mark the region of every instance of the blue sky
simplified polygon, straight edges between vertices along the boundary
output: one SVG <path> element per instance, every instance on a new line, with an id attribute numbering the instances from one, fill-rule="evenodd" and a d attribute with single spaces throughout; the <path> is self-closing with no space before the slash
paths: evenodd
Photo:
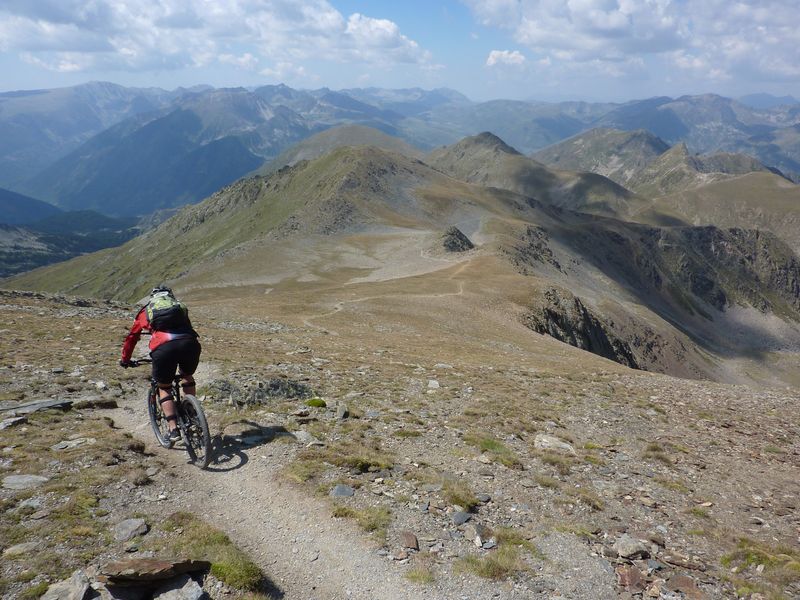
<path id="1" fill-rule="evenodd" d="M 653 96 L 713 92 L 733 96 L 762 91 L 800 96 L 800 28 L 795 27 L 798 0 L 449 0 L 440 2 L 413 0 L 93 0 L 1 0 L 0 13 L 0 91 L 65 86 L 99 79 L 131 86 L 250 86 L 282 82 L 297 88 L 398 87 L 451 87 L 478 101 L 496 98 L 559 100 L 575 99 L 616 101 Z"/>

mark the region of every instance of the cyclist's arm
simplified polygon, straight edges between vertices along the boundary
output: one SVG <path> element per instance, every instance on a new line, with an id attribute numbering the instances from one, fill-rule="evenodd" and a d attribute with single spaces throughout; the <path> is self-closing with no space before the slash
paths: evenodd
<path id="1" fill-rule="evenodd" d="M 126 337 L 122 347 L 122 353 L 121 358 L 123 362 L 128 362 L 130 360 L 136 345 L 140 338 L 143 330 L 149 329 L 149 325 L 146 313 L 143 307 L 139 312 L 136 317 L 129 333 Z"/>

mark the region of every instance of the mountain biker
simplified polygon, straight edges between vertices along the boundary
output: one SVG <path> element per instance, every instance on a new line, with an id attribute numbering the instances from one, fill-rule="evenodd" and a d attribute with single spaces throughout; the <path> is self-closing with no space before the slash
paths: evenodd
<path id="1" fill-rule="evenodd" d="M 163 284 L 152 289 L 148 302 L 138 311 L 133 324 L 123 344 L 120 366 L 126 368 L 132 365 L 131 357 L 143 331 L 152 333 L 149 345 L 152 362 L 152 376 L 159 386 L 159 400 L 169 427 L 168 439 L 174 442 L 180 439 L 173 396 L 171 392 L 172 383 L 177 367 L 182 381 L 181 386 L 185 394 L 194 395 L 196 390 L 193 375 L 197 367 L 201 350 L 197 332 L 193 328 L 189 319 L 187 307 L 176 299 L 171 289 Z"/>

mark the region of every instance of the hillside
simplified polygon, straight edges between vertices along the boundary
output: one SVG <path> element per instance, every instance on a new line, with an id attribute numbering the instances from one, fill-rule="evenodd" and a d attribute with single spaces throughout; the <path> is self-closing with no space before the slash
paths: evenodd
<path id="1" fill-rule="evenodd" d="M 730 377 L 725 356 L 738 356 L 751 346 L 772 350 L 795 342 L 800 311 L 797 285 L 800 269 L 796 257 L 779 238 L 744 229 L 650 227 L 575 212 L 507 190 L 459 181 L 410 158 L 375 148 L 341 148 L 323 157 L 285 168 L 269 176 L 242 180 L 113 251 L 105 251 L 9 279 L 3 285 L 130 299 L 139 298 L 155 281 L 172 280 L 190 288 L 255 286 L 302 287 L 307 283 L 329 281 L 332 286 L 430 276 L 454 263 L 473 264 L 481 287 L 496 285 L 510 312 L 524 315 L 531 329 L 635 367 L 688 376 Z M 478 148 L 477 162 L 494 153 L 536 166 L 496 138 L 466 139 L 460 149 Z M 453 224 L 480 246 L 476 251 L 449 256 L 436 240 Z M 767 324 L 773 318 L 787 322 L 784 331 L 776 331 Z M 542 167 L 537 173 L 546 181 L 554 175 Z M 459 156 L 459 148 L 449 148 L 445 156 Z M 749 311 L 745 327 L 740 310 Z"/>
<path id="2" fill-rule="evenodd" d="M 631 176 L 628 183 L 631 189 L 644 196 L 653 197 L 693 189 L 710 183 L 753 172 L 772 172 L 756 160 L 742 154 L 719 153 L 708 155 L 691 155 L 685 144 L 679 143 L 663 153 Z"/>
<path id="3" fill-rule="evenodd" d="M 430 152 L 427 160 L 431 165 L 456 178 L 473 183 L 509 190 L 559 207 L 609 216 L 625 216 L 640 202 L 632 193 L 605 177 L 591 173 L 581 173 L 554 170 L 530 158 L 526 157 L 491 133 L 486 132 L 475 136 L 467 138 L 453 145 Z"/>
<path id="4" fill-rule="evenodd" d="M 8 190 L 0 188 L 0 223 L 12 225 L 18 225 L 28 223 L 39 220 L 48 216 L 57 214 L 61 211 L 51 204 Z"/>
<path id="5" fill-rule="evenodd" d="M 60 211 L 52 215 L 20 226 L 2 225 L 0 231 L 0 277 L 4 277 L 106 248 L 119 246 L 138 234 L 138 229 L 130 223 L 110 218 L 92 211 Z"/>
<path id="6" fill-rule="evenodd" d="M 296 144 L 259 168 L 256 173 L 260 175 L 267 175 L 285 166 L 291 166 L 302 160 L 312 160 L 341 147 L 348 146 L 373 146 L 392 152 L 415 158 L 421 158 L 424 153 L 396 137 L 388 135 L 379 130 L 361 125 L 340 125 L 314 135 Z"/>
<path id="7" fill-rule="evenodd" d="M 553 168 L 567 170 L 589 172 L 605 176 L 623 186 L 627 186 L 630 180 L 641 170 L 670 148 L 664 141 L 644 130 L 626 131 L 611 129 L 596 128 L 550 146 L 531 155 L 536 160 Z"/>
<path id="8" fill-rule="evenodd" d="M 792 247 L 794 251 L 800 253 L 800 219 L 797 214 L 800 203 L 800 186 L 770 172 L 759 171 L 735 177 L 725 178 L 701 186 L 679 191 L 654 200 L 651 206 L 644 209 L 633 218 L 647 222 L 656 222 L 666 214 L 671 215 L 678 221 L 695 225 L 716 225 L 720 227 L 752 228 L 772 232 Z"/>

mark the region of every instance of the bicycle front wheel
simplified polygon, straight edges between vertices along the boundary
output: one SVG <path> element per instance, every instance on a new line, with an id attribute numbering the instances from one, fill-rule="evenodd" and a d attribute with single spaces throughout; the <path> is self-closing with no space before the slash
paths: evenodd
<path id="1" fill-rule="evenodd" d="M 158 442 L 163 448 L 172 448 L 173 442 L 169 440 L 169 426 L 158 399 L 158 392 L 157 388 L 151 388 L 148 393 L 147 402 L 149 418 L 153 431 Z"/>
<path id="2" fill-rule="evenodd" d="M 204 469 L 209 463 L 211 452 L 211 441 L 208 426 L 201 403 L 195 396 L 187 395 L 182 399 L 182 407 L 186 421 L 183 433 L 185 437 L 184 441 L 192 463 Z"/>

